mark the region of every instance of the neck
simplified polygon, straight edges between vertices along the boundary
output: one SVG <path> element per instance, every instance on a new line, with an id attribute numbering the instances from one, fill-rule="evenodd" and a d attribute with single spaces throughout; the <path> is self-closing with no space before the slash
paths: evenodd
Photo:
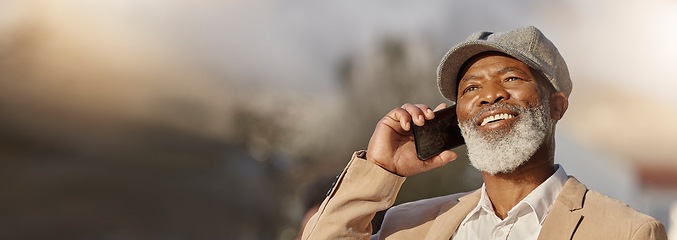
<path id="1" fill-rule="evenodd" d="M 553 174 L 556 170 L 554 164 L 554 155 L 547 147 L 541 146 L 545 148 L 540 148 L 528 162 L 509 173 L 501 173 L 493 175 L 482 171 L 482 175 L 488 196 L 492 203 L 496 214 L 501 219 L 507 217 L 508 212 L 530 193 Z"/>

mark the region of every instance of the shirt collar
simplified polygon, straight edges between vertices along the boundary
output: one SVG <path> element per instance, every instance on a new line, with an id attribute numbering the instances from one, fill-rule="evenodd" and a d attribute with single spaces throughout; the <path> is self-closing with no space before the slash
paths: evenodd
<path id="1" fill-rule="evenodd" d="M 568 178 L 568 176 L 561 165 L 556 164 L 557 169 L 554 174 L 548 178 L 510 210 L 508 214 L 510 216 L 513 211 L 519 209 L 519 206 L 526 204 L 534 211 L 540 224 L 542 224 L 547 214 L 551 208 L 555 200 L 561 191 Z M 468 221 L 477 218 L 477 214 L 482 210 L 488 213 L 494 214 L 493 206 L 486 192 L 486 186 L 483 184 L 481 188 L 481 196 L 477 205 L 472 209 L 461 223 L 462 226 Z"/>
<path id="2" fill-rule="evenodd" d="M 563 168 L 559 165 L 556 165 L 557 169 L 555 173 L 547 179 L 521 201 L 529 205 L 536 214 L 540 224 L 542 224 L 547 214 L 550 210 L 554 202 L 568 179 L 567 175 Z"/>

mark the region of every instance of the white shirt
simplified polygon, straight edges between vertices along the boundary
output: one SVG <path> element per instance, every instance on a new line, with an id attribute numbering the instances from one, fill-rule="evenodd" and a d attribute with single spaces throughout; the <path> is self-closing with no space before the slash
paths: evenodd
<path id="1" fill-rule="evenodd" d="M 555 173 L 547 179 L 523 199 L 508 212 L 508 216 L 502 220 L 496 216 L 491 202 L 486 192 L 484 184 L 481 189 L 481 197 L 477 205 L 464 219 L 452 237 L 452 239 L 502 239 L 507 240 L 520 239 L 537 239 L 539 233 L 543 223 L 556 198 L 561 191 L 568 178 L 567 174 L 560 165 L 556 165 L 557 169 Z"/>

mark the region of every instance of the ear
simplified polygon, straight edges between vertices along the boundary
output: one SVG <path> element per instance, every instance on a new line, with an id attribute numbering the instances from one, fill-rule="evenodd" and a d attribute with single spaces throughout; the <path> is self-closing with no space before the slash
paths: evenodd
<path id="1" fill-rule="evenodd" d="M 559 92 L 555 92 L 550 95 L 550 112 L 551 117 L 555 120 L 559 120 L 561 119 L 568 108 L 568 99 L 565 95 L 564 93 Z"/>

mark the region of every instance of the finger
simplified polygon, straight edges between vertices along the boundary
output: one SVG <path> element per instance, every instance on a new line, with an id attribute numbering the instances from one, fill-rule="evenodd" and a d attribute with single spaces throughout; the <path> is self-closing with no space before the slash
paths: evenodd
<path id="1" fill-rule="evenodd" d="M 434 111 L 437 111 L 442 109 L 447 108 L 447 104 L 446 103 L 442 103 L 440 104 L 436 107 Z"/>
<path id="2" fill-rule="evenodd" d="M 414 123 L 419 126 L 423 126 L 425 121 L 425 118 L 424 113 L 420 108 L 415 105 L 409 103 L 405 103 L 401 108 L 405 109 L 409 114 L 413 120 Z"/>
<path id="3" fill-rule="evenodd" d="M 399 122 L 401 128 L 405 131 L 409 131 L 410 129 L 411 116 L 405 109 L 401 108 L 397 108 L 392 111 L 392 115 L 394 120 L 398 122 Z"/>
<path id="4" fill-rule="evenodd" d="M 430 120 L 430 119 L 434 118 L 434 113 L 432 109 L 426 105 L 422 104 L 416 104 L 415 106 L 422 110 L 423 113 L 426 120 Z"/>

